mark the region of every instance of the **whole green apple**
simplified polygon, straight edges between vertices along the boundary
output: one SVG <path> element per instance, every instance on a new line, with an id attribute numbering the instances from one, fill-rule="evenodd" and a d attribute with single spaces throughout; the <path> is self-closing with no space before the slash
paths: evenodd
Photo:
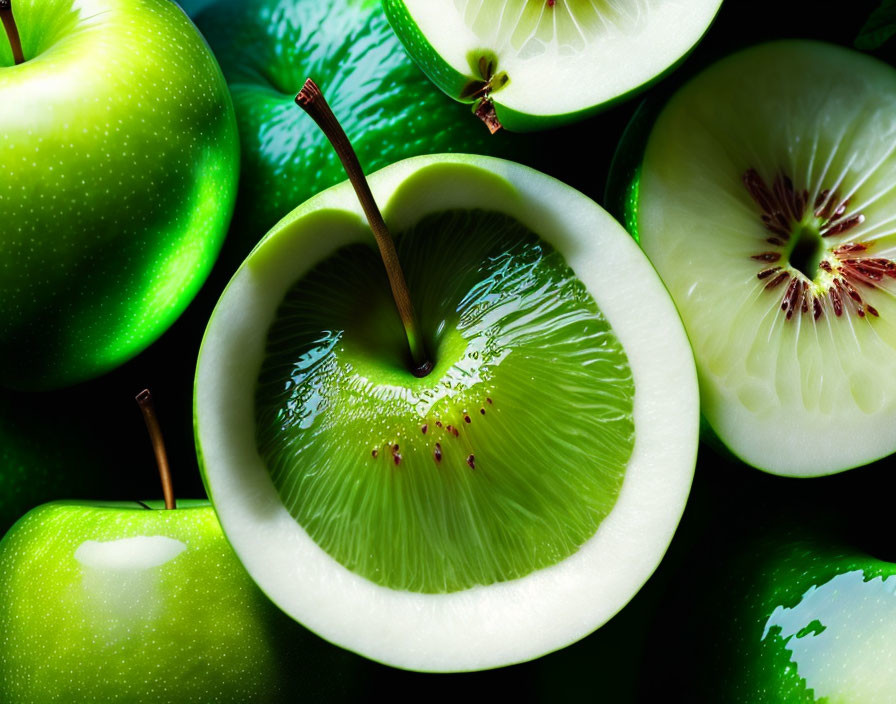
<path id="1" fill-rule="evenodd" d="M 83 702 L 275 702 L 292 692 L 331 698 L 344 694 L 351 683 L 349 656 L 317 639 L 281 615 L 252 583 L 225 540 L 212 508 L 205 501 L 180 501 L 176 510 L 164 510 L 156 503 L 96 503 L 54 502 L 38 507 L 21 519 L 0 543 L 0 702 L 16 703 Z"/>
<path id="2" fill-rule="evenodd" d="M 538 166 L 536 152 L 558 147 L 556 141 L 537 144 L 512 135 L 491 136 L 466 114 L 469 110 L 445 97 L 415 66 L 388 24 L 378 0 L 220 0 L 201 11 L 195 20 L 218 57 L 232 94 L 238 123 L 243 156 L 239 203 L 225 254 L 236 268 L 262 235 L 282 217 L 313 195 L 344 180 L 342 167 L 316 126 L 297 110 L 292 99 L 309 74 L 328 87 L 329 100 L 368 173 L 407 157 L 440 152 L 478 153 L 510 157 Z"/>
<path id="3" fill-rule="evenodd" d="M 235 120 L 227 87 L 214 58 L 200 34 L 177 5 L 167 0 L 12 0 L 24 61 L 16 65 L 8 38 L 0 33 L 0 296 L 0 385 L 18 388 L 51 388 L 75 383 L 111 369 L 149 345 L 178 317 L 204 281 L 221 246 L 235 200 L 239 155 Z"/>

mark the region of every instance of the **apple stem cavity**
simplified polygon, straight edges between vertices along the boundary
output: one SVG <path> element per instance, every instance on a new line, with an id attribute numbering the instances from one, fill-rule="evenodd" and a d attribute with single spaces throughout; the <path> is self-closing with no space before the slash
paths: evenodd
<path id="1" fill-rule="evenodd" d="M 324 133 L 334 148 L 358 197 L 375 238 L 387 273 L 393 295 L 407 338 L 413 362 L 412 372 L 419 377 L 424 377 L 432 370 L 433 365 L 426 353 L 417 319 L 393 240 L 376 203 L 352 145 L 316 83 L 309 77 L 294 100 L 316 123 Z"/>
<path id="2" fill-rule="evenodd" d="M 147 388 L 136 395 L 136 400 L 142 412 L 155 454 L 161 480 L 164 499 L 166 509 L 175 509 L 176 507 L 170 470 L 161 429 L 157 418 L 151 393 Z"/>
<path id="3" fill-rule="evenodd" d="M 11 0 L 0 0 L 0 17 L 7 35 L 12 52 L 15 64 L 18 65 L 25 61 L 18 29 L 13 16 Z"/>

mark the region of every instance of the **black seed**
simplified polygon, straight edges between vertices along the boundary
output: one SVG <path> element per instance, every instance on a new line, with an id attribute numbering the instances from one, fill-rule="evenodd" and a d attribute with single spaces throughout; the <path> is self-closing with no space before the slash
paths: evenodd
<path id="1" fill-rule="evenodd" d="M 481 415 L 485 415 L 486 411 L 485 408 L 480 408 L 480 413 Z"/>
<path id="2" fill-rule="evenodd" d="M 473 454 L 470 454 L 466 459 L 467 464 L 472 468 L 470 469 L 475 469 L 475 458 Z"/>
<path id="3" fill-rule="evenodd" d="M 766 289 L 771 289 L 776 287 L 782 283 L 790 278 L 789 274 L 786 272 L 782 272 L 768 282 L 765 286 Z"/>
<path id="4" fill-rule="evenodd" d="M 835 315 L 838 317 L 842 315 L 842 302 L 838 293 L 835 288 L 830 288 L 829 293 L 834 309 Z"/>
<path id="5" fill-rule="evenodd" d="M 378 456 L 378 450 L 375 449 L 371 451 L 371 454 L 372 456 L 375 460 Z"/>
<path id="6" fill-rule="evenodd" d="M 434 458 L 437 463 L 441 461 L 442 457 L 442 452 L 440 443 L 436 443 L 434 451 Z"/>
<path id="7" fill-rule="evenodd" d="M 424 424 L 421 428 L 421 430 L 422 434 L 426 434 L 428 429 L 428 425 L 426 424 Z"/>

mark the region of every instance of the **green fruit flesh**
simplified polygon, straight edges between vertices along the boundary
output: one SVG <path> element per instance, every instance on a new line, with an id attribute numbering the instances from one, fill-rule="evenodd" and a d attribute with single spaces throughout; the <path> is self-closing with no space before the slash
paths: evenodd
<path id="1" fill-rule="evenodd" d="M 626 355 L 593 299 L 556 251 L 511 217 L 486 211 L 444 211 L 430 216 L 395 238 L 435 368 L 422 380 L 408 371 L 406 343 L 377 251 L 363 243 L 347 246 L 306 274 L 287 294 L 271 328 L 256 397 L 257 442 L 277 490 L 290 513 L 322 548 L 351 570 L 387 587 L 424 592 L 446 592 L 517 578 L 566 558 L 590 538 L 615 504 L 634 443 L 633 382 Z"/>
<path id="2" fill-rule="evenodd" d="M 629 223 L 675 299 L 693 344 L 701 378 L 703 411 L 724 442 L 749 463 L 784 474 L 822 474 L 868 462 L 896 448 L 896 243 L 896 71 L 851 51 L 809 42 L 783 42 L 749 50 L 717 64 L 682 89 L 667 105 L 650 136 L 642 168 L 628 193 Z"/>

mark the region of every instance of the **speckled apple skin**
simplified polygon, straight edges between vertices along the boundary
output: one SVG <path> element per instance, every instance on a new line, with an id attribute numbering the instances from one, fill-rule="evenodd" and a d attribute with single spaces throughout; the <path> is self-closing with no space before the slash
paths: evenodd
<path id="1" fill-rule="evenodd" d="M 187 502 L 175 510 L 149 510 L 135 503 L 114 504 L 55 502 L 34 509 L 14 526 L 0 544 L 0 699 L 4 704 L 72 702 L 231 702 L 238 703 L 278 701 L 283 683 L 272 634 L 281 617 L 248 577 L 224 538 L 212 508 L 205 502 Z M 162 564 L 141 567 L 94 566 L 80 562 L 75 553 L 87 541 L 108 542 L 139 536 L 159 537 L 184 544 L 179 553 Z M 303 673 L 298 663 L 292 674 L 299 678 Z"/>
<path id="2" fill-rule="evenodd" d="M 15 67 L 7 40 L 0 36 L 0 301 L 0 386 L 29 389 L 59 387 L 93 377 L 115 367 L 149 345 L 178 317 L 206 278 L 222 244 L 235 200 L 239 167 L 238 135 L 229 93 L 213 54 L 183 11 L 172 0 L 12 0 L 26 61 Z"/>

